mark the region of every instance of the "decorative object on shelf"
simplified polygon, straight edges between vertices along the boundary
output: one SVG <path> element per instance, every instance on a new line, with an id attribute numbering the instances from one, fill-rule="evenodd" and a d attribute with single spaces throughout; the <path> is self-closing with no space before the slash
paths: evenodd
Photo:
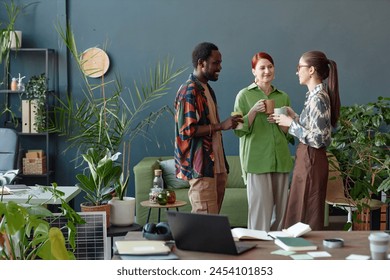
<path id="1" fill-rule="evenodd" d="M 24 158 L 23 159 L 23 174 L 26 175 L 41 175 L 47 173 L 46 156 L 43 150 L 28 150 Z"/>
<path id="2" fill-rule="evenodd" d="M 47 79 L 45 73 L 40 74 L 32 76 L 25 86 L 25 90 L 22 94 L 22 98 L 26 98 L 26 99 L 30 100 L 30 129 L 32 133 L 37 132 L 41 132 L 46 131 L 46 119 L 47 111 L 46 113 Z"/>
<path id="3" fill-rule="evenodd" d="M 10 48 L 13 49 L 18 49 L 22 47 L 22 31 L 12 31 L 10 35 Z"/>
<path id="4" fill-rule="evenodd" d="M 359 222 L 358 215 L 370 209 L 368 204 L 363 202 L 384 191 L 389 198 L 390 192 L 390 157 L 389 153 L 390 141 L 389 127 L 390 121 L 390 97 L 379 97 L 377 101 L 371 103 L 341 107 L 340 115 L 337 128 L 332 134 L 332 143 L 328 149 L 337 159 L 339 163 L 339 170 L 343 179 L 344 185 L 347 189 L 346 193 L 348 193 L 354 201 L 363 201 L 356 206 L 358 210 L 353 215 L 353 222 Z"/>
<path id="5" fill-rule="evenodd" d="M 92 78 L 98 78 L 104 75 L 107 71 L 109 67 L 110 62 L 107 53 L 103 50 L 99 48 L 95 47 L 88 49 L 82 53 L 80 58 L 81 66 L 82 69 L 85 75 Z"/>
<path id="6" fill-rule="evenodd" d="M 10 87 L 11 91 L 17 91 L 18 87 L 18 85 L 17 78 L 13 77 L 11 83 Z"/>
<path id="7" fill-rule="evenodd" d="M 25 90 L 25 86 L 23 82 L 23 80 L 25 77 L 24 75 L 22 78 L 20 72 L 19 75 L 17 79 L 17 90 L 19 91 L 23 91 Z"/>
<path id="8" fill-rule="evenodd" d="M 85 194 L 86 202 L 81 203 L 81 211 L 102 211 L 101 207 L 106 211 L 107 227 L 110 225 L 110 206 L 107 202 L 110 200 L 115 189 L 115 185 L 119 180 L 122 173 L 122 167 L 118 164 L 116 162 L 120 153 L 112 154 L 107 148 L 105 156 L 101 157 L 99 151 L 93 148 L 89 148 L 85 154 L 82 154 L 83 159 L 88 165 L 81 174 L 77 174 L 76 177 L 79 182 L 77 185 Z"/>

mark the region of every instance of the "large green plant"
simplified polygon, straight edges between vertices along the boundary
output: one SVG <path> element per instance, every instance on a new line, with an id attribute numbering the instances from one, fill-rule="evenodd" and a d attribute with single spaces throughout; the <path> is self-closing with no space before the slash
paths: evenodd
<path id="1" fill-rule="evenodd" d="M 66 100 L 59 100 L 58 106 L 55 106 L 53 123 L 50 130 L 66 137 L 69 144 L 65 152 L 73 148 L 77 149 L 75 160 L 78 167 L 81 153 L 92 147 L 103 156 L 107 148 L 113 153 L 119 151 L 126 141 L 128 146 L 138 135 L 147 139 L 151 139 L 149 130 L 164 113 L 173 111 L 166 105 L 150 112 L 146 117 L 143 116 L 153 103 L 168 93 L 169 85 L 186 69 L 182 68 L 173 72 L 173 59 L 169 58 L 157 63 L 155 67 L 150 69 L 143 80 L 133 83 L 133 90 L 123 88 L 120 76 L 112 80 L 106 81 L 103 76 L 100 83 L 96 84 L 92 83 L 81 67 L 85 61 L 80 60 L 81 54 L 77 48 L 75 38 L 69 24 L 65 30 L 57 26 L 57 31 L 70 52 L 81 74 L 84 84 L 82 97 L 75 98 L 69 94 Z"/>
<path id="2" fill-rule="evenodd" d="M 116 163 L 119 153 L 112 155 L 108 148 L 104 157 L 101 157 L 101 153 L 97 150 L 93 148 L 89 148 L 85 154 L 82 154 L 83 159 L 88 165 L 82 174 L 77 174 L 76 177 L 80 183 L 77 185 L 86 193 L 85 199 L 93 206 L 102 205 L 111 199 L 115 185 L 119 180 L 122 173 L 122 167 Z"/>
<path id="3" fill-rule="evenodd" d="M 4 203 L 0 195 L 0 260 L 21 260 L 44 259 L 46 260 L 59 259 L 63 260 L 68 259 L 75 259 L 72 249 L 75 249 L 76 224 L 81 224 L 86 222 L 62 199 L 64 193 L 56 189 L 57 185 L 54 183 L 51 187 L 45 186 L 39 186 L 44 191 L 51 192 L 53 198 L 61 201 L 61 214 L 67 218 L 67 224 L 64 229 L 51 226 L 45 218 L 53 216 L 53 213 L 46 208 L 43 203 L 39 205 L 30 205 L 28 200 L 25 204 L 19 204 L 11 201 Z M 61 230 L 67 230 L 68 234 L 66 241 Z M 71 250 L 67 249 L 66 244 L 70 245 Z"/>
<path id="4" fill-rule="evenodd" d="M 390 186 L 389 171 L 390 159 L 389 153 L 390 141 L 389 127 L 390 121 L 390 111 L 389 102 L 390 98 L 379 97 L 377 101 L 371 103 L 341 107 L 341 111 L 337 128 L 332 136 L 332 142 L 329 149 L 336 157 L 340 165 L 340 170 L 342 174 L 346 189 L 352 199 L 361 202 L 358 206 L 359 213 L 368 208 L 365 199 L 369 199 L 374 195 L 378 195 L 380 191 L 385 191 L 389 196 Z"/>

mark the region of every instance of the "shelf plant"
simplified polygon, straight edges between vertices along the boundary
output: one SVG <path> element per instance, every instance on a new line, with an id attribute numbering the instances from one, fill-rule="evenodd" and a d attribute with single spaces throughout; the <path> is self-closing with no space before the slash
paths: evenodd
<path id="1" fill-rule="evenodd" d="M 21 97 L 29 100 L 36 107 L 35 118 L 35 122 L 30 125 L 35 126 L 35 130 L 39 132 L 46 131 L 46 116 L 47 112 L 46 108 L 47 88 L 47 79 L 45 73 L 40 74 L 32 76 L 26 84 L 25 90 L 21 95 Z"/>
<path id="2" fill-rule="evenodd" d="M 350 106 L 342 106 L 337 128 L 332 135 L 332 142 L 329 149 L 336 157 L 340 165 L 340 170 L 343 177 L 346 192 L 350 195 L 352 200 L 361 202 L 357 206 L 358 210 L 354 214 L 353 220 L 359 223 L 358 213 L 363 213 L 368 210 L 367 199 L 371 199 L 374 196 L 380 196 L 380 192 L 385 192 L 389 198 L 390 192 L 390 157 L 389 153 L 390 141 L 389 127 L 390 121 L 390 98 L 386 97 L 379 97 L 377 101 L 364 104 L 357 104 Z"/>

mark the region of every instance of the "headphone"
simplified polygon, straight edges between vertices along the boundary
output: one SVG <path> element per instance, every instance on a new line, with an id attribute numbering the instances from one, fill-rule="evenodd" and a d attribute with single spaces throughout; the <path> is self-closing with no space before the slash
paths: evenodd
<path id="1" fill-rule="evenodd" d="M 165 222 L 161 222 L 157 224 L 151 223 L 149 223 L 145 224 L 142 231 L 143 233 L 143 237 L 149 240 L 171 240 L 173 239 L 169 225 Z"/>

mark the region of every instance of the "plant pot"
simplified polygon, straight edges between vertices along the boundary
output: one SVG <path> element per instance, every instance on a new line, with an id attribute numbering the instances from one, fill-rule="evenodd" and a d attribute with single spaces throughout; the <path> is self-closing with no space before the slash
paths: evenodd
<path id="1" fill-rule="evenodd" d="M 81 210 L 83 212 L 97 212 L 99 211 L 106 212 L 106 221 L 107 229 L 110 225 L 110 219 L 111 209 L 111 205 L 109 204 L 97 205 L 99 206 L 92 205 L 87 202 L 84 202 L 80 204 Z"/>
<path id="2" fill-rule="evenodd" d="M 119 226 L 128 226 L 134 223 L 135 213 L 135 198 L 133 197 L 124 197 L 123 200 L 119 200 L 116 196 L 109 201 L 109 203 L 111 206 L 111 214 L 110 221 L 112 225 Z"/>
<path id="3" fill-rule="evenodd" d="M 22 31 L 12 31 L 10 34 L 10 48 L 12 49 L 16 49 L 21 48 L 22 44 Z"/>

